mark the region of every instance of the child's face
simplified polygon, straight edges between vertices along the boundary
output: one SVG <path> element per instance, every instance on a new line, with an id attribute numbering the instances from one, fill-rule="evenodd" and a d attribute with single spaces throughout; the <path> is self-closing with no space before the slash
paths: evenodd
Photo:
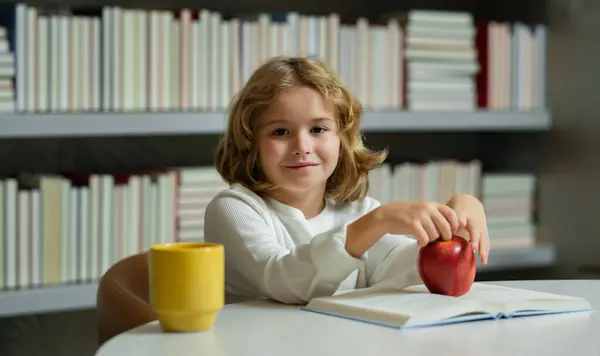
<path id="1" fill-rule="evenodd" d="M 334 115 L 333 106 L 325 104 L 319 93 L 307 87 L 300 87 L 284 90 L 269 107 L 260 120 L 258 134 L 260 166 L 268 181 L 281 189 L 280 194 L 320 194 L 324 192 L 326 182 L 335 169 L 339 158 L 340 142 L 336 120 Z"/>

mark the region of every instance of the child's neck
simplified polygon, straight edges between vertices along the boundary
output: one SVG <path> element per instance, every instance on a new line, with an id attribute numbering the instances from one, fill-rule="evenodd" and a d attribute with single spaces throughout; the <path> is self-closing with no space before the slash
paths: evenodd
<path id="1" fill-rule="evenodd" d="M 297 209 L 301 211 L 306 219 L 310 219 L 320 214 L 323 210 L 325 206 L 324 192 L 315 191 L 313 192 L 306 192 L 298 194 L 292 194 L 288 192 L 278 192 L 273 194 L 273 198 L 282 203 Z"/>

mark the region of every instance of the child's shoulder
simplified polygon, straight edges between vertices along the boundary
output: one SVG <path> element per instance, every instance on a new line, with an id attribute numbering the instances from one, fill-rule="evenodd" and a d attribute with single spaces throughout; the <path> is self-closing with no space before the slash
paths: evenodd
<path id="1" fill-rule="evenodd" d="M 226 210 L 237 209 L 245 209 L 249 208 L 255 210 L 261 211 L 267 208 L 264 199 L 254 192 L 240 184 L 231 184 L 229 187 L 222 190 L 213 197 L 205 209 L 215 210 L 226 209 Z"/>

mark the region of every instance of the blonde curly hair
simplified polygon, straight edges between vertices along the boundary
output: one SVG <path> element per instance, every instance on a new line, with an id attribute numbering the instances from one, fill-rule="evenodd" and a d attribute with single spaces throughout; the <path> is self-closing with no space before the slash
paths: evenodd
<path id="1" fill-rule="evenodd" d="M 359 125 L 363 113 L 362 106 L 346 88 L 336 74 L 323 61 L 313 58 L 279 56 L 270 59 L 258 68 L 251 76 L 246 84 L 233 99 L 230 106 L 227 129 L 218 146 L 216 156 L 216 168 L 224 180 L 230 184 L 239 183 L 260 195 L 268 195 L 275 187 L 264 178 L 258 163 L 258 153 L 255 138 L 258 120 L 267 108 L 284 89 L 303 86 L 308 87 L 320 93 L 324 100 L 331 102 L 334 106 L 340 137 L 340 156 L 337 166 L 326 183 L 326 196 L 338 203 L 348 203 L 364 197 L 367 193 L 369 187 L 368 172 L 381 164 L 387 158 L 387 151 L 372 151 L 364 146 Z"/>

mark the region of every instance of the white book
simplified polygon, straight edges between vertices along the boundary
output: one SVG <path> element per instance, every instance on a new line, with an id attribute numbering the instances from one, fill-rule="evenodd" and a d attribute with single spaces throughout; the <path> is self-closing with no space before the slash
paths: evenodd
<path id="1" fill-rule="evenodd" d="M 180 73 L 180 64 L 179 60 L 180 56 L 180 41 L 179 37 L 181 28 L 179 21 L 175 18 L 171 18 L 169 28 L 169 39 L 166 56 L 169 60 L 167 69 L 168 77 L 167 83 L 169 83 L 167 89 L 169 96 L 169 100 L 166 109 L 179 109 L 180 89 L 181 76 Z M 211 89 L 216 90 L 213 86 Z"/>
<path id="2" fill-rule="evenodd" d="M 220 61 L 221 60 L 220 49 L 222 38 L 222 31 L 221 26 L 222 18 L 220 13 L 213 12 L 210 16 L 209 31 L 208 35 L 209 37 L 209 52 L 206 54 L 210 57 L 209 62 L 209 71 L 208 75 L 210 79 L 209 86 L 210 90 L 209 93 L 209 110 L 213 111 L 220 109 L 221 86 L 220 79 L 221 81 L 220 70 L 221 66 Z"/>
<path id="3" fill-rule="evenodd" d="M 139 111 L 145 111 L 149 108 L 147 97 L 148 75 L 148 63 L 147 59 L 148 53 L 149 30 L 148 28 L 149 18 L 147 10 L 136 10 L 137 20 L 137 26 L 136 30 L 138 35 L 137 40 L 137 57 L 136 69 L 137 73 L 136 80 L 136 109 Z"/>
<path id="4" fill-rule="evenodd" d="M 73 42 L 70 40 L 72 31 L 71 28 L 71 17 L 63 14 L 59 16 L 57 25 L 58 27 L 58 39 L 60 46 L 58 57 L 60 65 L 58 78 L 59 82 L 59 111 L 69 111 L 73 109 L 71 105 L 72 92 L 74 89 L 71 85 L 71 79 L 74 75 L 73 71 L 74 66 L 70 65 L 70 61 L 63 60 L 67 58 L 71 58 Z"/>
<path id="5" fill-rule="evenodd" d="M 122 50 L 123 76 L 123 106 L 122 110 L 127 111 L 135 111 L 135 106 L 136 82 L 135 84 L 137 63 L 136 58 L 137 51 L 136 44 L 136 21 L 135 10 L 126 9 L 122 11 L 123 23 L 122 21 L 123 45 Z"/>
<path id="6" fill-rule="evenodd" d="M 30 232 L 31 236 L 30 241 L 30 269 L 31 267 L 30 284 L 33 286 L 40 286 L 42 282 L 42 267 L 41 263 L 42 257 L 42 232 L 41 195 L 39 190 L 32 190 L 30 193 Z"/>
<path id="7" fill-rule="evenodd" d="M 90 18 L 85 17 L 81 17 L 78 22 L 76 31 L 80 31 L 78 48 L 80 55 L 79 61 L 80 75 L 79 84 L 81 89 L 79 100 L 80 110 L 85 111 L 90 111 L 92 104 L 92 96 L 93 72 L 92 63 L 93 49 L 92 28 L 92 23 Z"/>
<path id="8" fill-rule="evenodd" d="M 150 178 L 148 199 L 143 202 L 148 205 L 148 217 L 149 239 L 148 243 L 147 248 L 149 248 L 154 244 L 159 243 L 160 225 L 159 219 L 158 198 L 158 184 L 154 179 Z"/>
<path id="9" fill-rule="evenodd" d="M 152 186 L 151 177 L 147 175 L 143 175 L 141 178 L 141 196 L 140 198 L 142 202 L 140 209 L 141 215 L 141 241 L 140 248 L 143 250 L 147 249 L 151 246 L 152 240 L 152 230 L 154 230 L 153 221 L 153 212 L 151 202 L 151 196 Z"/>
<path id="10" fill-rule="evenodd" d="M 20 288 L 26 288 L 30 287 L 30 268 L 29 261 L 30 246 L 29 215 L 30 207 L 29 194 L 29 190 L 20 190 L 18 193 L 18 213 L 17 215 L 18 219 L 17 232 L 18 240 L 17 244 L 18 256 L 18 281 L 17 283 Z"/>
<path id="11" fill-rule="evenodd" d="M 122 229 L 124 225 L 124 220 L 125 216 L 124 211 L 124 194 L 126 185 L 116 184 L 113 190 L 112 195 L 111 218 L 114 222 L 111 226 L 111 236 L 114 242 L 114 260 L 120 260 L 125 257 L 124 252 L 125 251 L 124 244 L 124 235 Z"/>
<path id="12" fill-rule="evenodd" d="M 287 37 L 286 41 L 287 45 L 285 54 L 289 56 L 296 56 L 300 55 L 300 37 L 299 18 L 299 14 L 295 12 L 291 12 L 287 14 L 287 22 L 288 26 Z"/>
<path id="13" fill-rule="evenodd" d="M 241 42 L 240 40 L 241 48 L 241 68 L 242 84 L 246 83 L 249 79 L 254 69 L 253 60 L 254 54 L 256 50 L 253 44 L 254 35 L 253 35 L 255 26 L 252 22 L 248 21 L 243 21 L 241 24 Z"/>
<path id="14" fill-rule="evenodd" d="M 115 249 L 114 263 L 128 256 L 126 253 L 127 251 L 127 239 L 136 238 L 128 235 L 127 227 L 126 200 L 127 184 L 120 184 L 115 186 L 114 193 L 113 209 L 114 229 L 113 238 L 116 245 L 114 251 Z"/>
<path id="15" fill-rule="evenodd" d="M 189 82 L 188 86 L 190 90 L 190 97 L 189 108 L 194 109 L 200 108 L 200 94 L 201 90 L 199 78 L 200 78 L 200 62 L 201 58 L 204 54 L 199 52 L 200 44 L 200 20 L 191 21 L 190 31 L 189 36 L 190 36 L 189 55 L 190 60 L 189 67 Z"/>
<path id="16" fill-rule="evenodd" d="M 110 16 L 110 25 L 112 32 L 108 40 L 111 47 L 110 51 L 112 59 L 110 72 L 112 75 L 111 82 L 112 94 L 111 109 L 114 111 L 123 111 L 125 108 L 125 84 L 121 84 L 126 82 L 125 77 L 125 65 L 126 59 L 124 46 L 126 45 L 125 39 L 124 20 L 124 9 L 117 7 L 113 7 Z"/>
<path id="17" fill-rule="evenodd" d="M 156 111 L 159 105 L 159 82 L 160 69 L 159 65 L 160 59 L 159 39 L 160 13 L 155 10 L 150 10 L 148 16 L 148 36 L 149 40 L 147 45 L 148 49 L 148 59 L 147 67 L 148 65 L 147 84 L 147 106 L 150 111 Z"/>
<path id="18" fill-rule="evenodd" d="M 34 112 L 38 110 L 37 85 L 37 70 L 38 50 L 37 45 L 38 34 L 36 30 L 38 19 L 38 10 L 30 6 L 27 10 L 27 22 L 26 43 L 27 47 L 26 66 L 26 77 L 18 77 L 21 83 L 23 82 L 22 78 L 27 81 L 27 88 L 25 94 L 27 97 L 27 106 L 26 108 L 28 112 Z"/>
<path id="19" fill-rule="evenodd" d="M 27 45 L 27 34 L 29 30 L 27 24 L 28 20 L 27 11 L 27 5 L 23 4 L 16 4 L 15 27 L 16 39 L 15 49 L 16 47 L 16 77 L 19 78 L 16 89 L 17 91 L 17 95 L 16 110 L 20 112 L 26 112 L 28 109 L 28 88 L 27 77 L 28 73 L 27 66 L 27 59 L 29 55 Z M 17 282 L 10 278 L 11 285 L 13 288 L 12 282 Z"/>
<path id="20" fill-rule="evenodd" d="M 357 86 L 355 87 L 357 99 L 361 102 L 365 108 L 369 108 L 372 104 L 369 99 L 370 81 L 370 77 L 369 59 L 371 47 L 369 39 L 369 26 L 367 18 L 358 18 L 356 25 L 356 32 L 357 46 L 356 50 L 357 60 L 357 64 L 356 69 L 358 73 L 357 80 L 353 83 Z"/>
<path id="21" fill-rule="evenodd" d="M 113 199 L 114 179 L 113 175 L 103 174 L 100 179 L 100 235 L 99 239 L 100 243 L 99 250 L 99 272 L 98 277 L 101 277 L 110 267 L 114 261 L 114 238 L 112 226 L 113 222 L 112 215 Z"/>
<path id="22" fill-rule="evenodd" d="M 142 186 L 142 181 L 141 177 L 136 175 L 129 178 L 126 201 L 127 205 L 126 213 L 127 231 L 126 237 L 127 243 L 127 255 L 132 255 L 138 253 L 143 247 L 140 236 L 142 231 L 140 227 L 142 220 Z"/>
<path id="23" fill-rule="evenodd" d="M 101 69 L 101 50 L 102 46 L 101 41 L 101 24 L 99 18 L 92 18 L 89 26 L 92 40 L 91 49 L 91 82 L 92 80 L 91 101 L 90 106 L 93 111 L 100 111 L 102 108 L 102 98 L 103 93 L 101 92 L 102 88 Z"/>
<path id="24" fill-rule="evenodd" d="M 71 185 L 70 181 L 62 178 L 61 185 L 60 208 L 61 212 L 60 216 L 61 220 L 60 225 L 60 242 L 61 246 L 60 257 L 61 255 L 60 264 L 61 264 L 60 271 L 60 283 L 69 283 L 69 249 L 70 243 L 69 230 L 70 220 L 69 222 L 70 214 L 70 195 Z"/>
<path id="25" fill-rule="evenodd" d="M 419 9 L 410 11 L 408 15 L 408 21 L 412 23 L 419 23 L 428 26 L 435 27 L 439 26 L 444 28 L 449 27 L 469 27 L 473 25 L 473 18 L 471 14 L 467 12 L 458 11 L 436 10 L 431 10 Z"/>
<path id="26" fill-rule="evenodd" d="M 168 237 L 167 242 L 176 242 L 176 234 L 178 227 L 176 223 L 177 200 L 178 196 L 177 197 L 178 173 L 176 172 L 170 172 L 168 176 L 167 190 L 168 194 L 168 207 L 166 215 L 167 223 L 166 229 L 169 233 Z"/>
<path id="27" fill-rule="evenodd" d="M 85 238 L 85 236 L 78 236 L 79 213 L 80 209 L 79 192 L 77 187 L 70 187 L 68 190 L 69 207 L 68 208 L 68 219 L 66 227 L 67 231 L 67 255 L 65 268 L 67 272 L 66 275 L 66 283 L 76 283 L 78 278 L 77 274 L 78 268 L 77 262 L 78 256 L 78 248 L 77 243 L 79 238 Z"/>
<path id="28" fill-rule="evenodd" d="M 99 269 L 100 229 L 100 191 L 101 185 L 99 176 L 93 173 L 90 177 L 89 197 L 88 201 L 89 205 L 89 230 L 88 234 L 89 238 L 87 253 L 88 253 L 88 259 L 89 279 L 95 279 L 99 277 Z"/>
<path id="29" fill-rule="evenodd" d="M 327 18 L 327 40 L 328 44 L 327 49 L 327 55 L 328 61 L 334 71 L 337 72 L 339 69 L 339 61 L 340 55 L 339 51 L 340 45 L 340 18 L 339 14 L 331 13 Z"/>
<path id="30" fill-rule="evenodd" d="M 50 31 L 49 38 L 49 70 L 50 74 L 49 81 L 49 87 L 50 100 L 49 107 L 50 111 L 55 112 L 61 110 L 61 66 L 60 62 L 61 54 L 61 47 L 60 20 L 58 15 L 51 15 L 49 21 L 50 22 L 49 27 Z"/>
<path id="31" fill-rule="evenodd" d="M 230 52 L 229 60 L 228 60 L 231 72 L 229 89 L 230 91 L 227 101 L 227 106 L 232 97 L 241 89 L 242 85 L 241 64 L 240 65 L 241 56 L 240 52 L 241 48 L 240 37 L 240 20 L 235 18 L 230 20 L 229 42 Z"/>
<path id="32" fill-rule="evenodd" d="M 71 60 L 69 64 L 70 72 L 70 110 L 76 112 L 81 110 L 83 100 L 85 75 L 83 71 L 85 70 L 83 63 L 84 57 L 82 43 L 83 37 L 82 29 L 83 18 L 76 16 L 74 16 L 69 18 L 70 24 L 69 30 L 70 34 L 69 40 L 70 46 L 70 54 Z"/>
<path id="33" fill-rule="evenodd" d="M 5 225 L 5 247 L 4 251 L 5 255 L 5 286 L 9 289 L 17 288 L 17 203 L 17 181 L 13 178 L 8 178 L 4 180 L 5 188 L 5 194 L 4 207 L 5 215 L 4 219 Z"/>
<path id="34" fill-rule="evenodd" d="M 387 56 L 388 60 L 387 67 L 387 72 L 388 80 L 390 83 L 387 92 L 388 98 L 387 103 L 391 108 L 400 109 L 403 105 L 403 78 L 404 74 L 403 63 L 402 33 L 402 29 L 399 23 L 396 19 L 389 19 L 387 26 L 387 37 L 388 51 Z"/>
<path id="35" fill-rule="evenodd" d="M 77 278 L 79 282 L 85 282 L 91 280 L 90 257 L 91 259 L 90 247 L 91 243 L 90 242 L 91 231 L 90 226 L 90 205 L 89 201 L 90 191 L 90 187 L 78 187 L 76 192 L 78 200 L 78 205 L 77 218 L 78 224 L 77 228 L 78 244 L 77 248 L 78 252 L 77 269 Z"/>
<path id="36" fill-rule="evenodd" d="M 386 28 L 382 26 L 370 26 L 369 35 L 369 42 L 370 46 L 369 51 L 369 89 L 368 93 L 370 98 L 369 101 L 369 107 L 375 109 L 380 109 L 389 107 L 390 103 L 385 96 L 390 93 L 390 89 L 387 85 L 389 78 L 388 53 L 390 49 L 387 44 L 387 38 L 388 34 Z"/>
<path id="37" fill-rule="evenodd" d="M 198 107 L 202 110 L 206 110 L 209 106 L 209 92 L 211 91 L 210 80 L 210 70 L 209 66 L 210 61 L 209 50 L 210 50 L 209 41 L 210 12 L 204 8 L 199 14 L 197 32 L 198 41 L 197 52 L 197 58 L 199 59 L 198 66 L 198 76 L 195 80 L 198 82 L 199 88 Z"/>
<path id="38" fill-rule="evenodd" d="M 115 49 L 115 45 L 113 43 L 115 38 L 114 31 L 116 26 L 114 22 L 113 11 L 112 7 L 104 7 L 102 11 L 101 25 L 102 29 L 102 45 L 102 99 L 102 109 L 106 111 L 112 111 L 114 108 L 114 102 L 115 98 L 113 95 L 115 88 L 113 83 L 115 76 L 114 72 L 116 69 L 114 63 L 115 58 L 113 53 Z M 97 59 L 101 59 L 98 53 Z M 99 34 L 94 35 L 99 36 Z"/>
<path id="39" fill-rule="evenodd" d="M 156 239 L 153 243 L 169 243 L 169 226 L 167 222 L 169 210 L 169 191 L 168 180 L 169 176 L 166 174 L 162 174 L 157 177 L 156 200 L 156 208 L 155 210 L 157 226 L 156 230 L 157 234 Z"/>
<path id="40" fill-rule="evenodd" d="M 219 89 L 218 104 L 217 109 L 226 109 L 231 96 L 231 69 L 229 65 L 229 60 L 231 56 L 230 49 L 230 36 L 231 26 L 229 21 L 223 21 L 220 25 L 220 42 L 218 67 L 220 75 L 219 76 Z"/>
<path id="41" fill-rule="evenodd" d="M 313 298 L 302 310 L 308 311 L 370 323 L 393 328 L 409 328 L 431 326 L 489 319 L 509 318 L 581 311 L 593 311 L 592 306 L 586 299 L 575 297 L 506 287 L 483 283 L 475 283 L 469 292 L 459 297 L 446 296 L 430 293 L 423 284 L 402 289 L 375 287 L 355 290 L 331 296 Z"/>
<path id="42" fill-rule="evenodd" d="M 50 39 L 50 20 L 48 16 L 41 16 L 38 18 L 37 31 L 37 52 L 38 57 L 37 64 L 37 68 L 38 74 L 36 87 L 37 93 L 38 107 L 37 109 L 41 112 L 49 111 L 50 107 L 49 82 L 49 69 L 51 56 L 49 46 L 51 42 Z"/>
<path id="43" fill-rule="evenodd" d="M 191 101 L 192 93 L 192 80 L 194 77 L 192 62 L 194 45 L 196 44 L 192 42 L 192 36 L 193 29 L 190 9 L 182 9 L 180 13 L 180 33 L 179 37 L 180 47 L 179 53 L 180 57 L 180 70 L 179 74 L 180 78 L 180 87 L 179 102 L 177 103 L 180 109 L 187 110 L 192 107 Z"/>

